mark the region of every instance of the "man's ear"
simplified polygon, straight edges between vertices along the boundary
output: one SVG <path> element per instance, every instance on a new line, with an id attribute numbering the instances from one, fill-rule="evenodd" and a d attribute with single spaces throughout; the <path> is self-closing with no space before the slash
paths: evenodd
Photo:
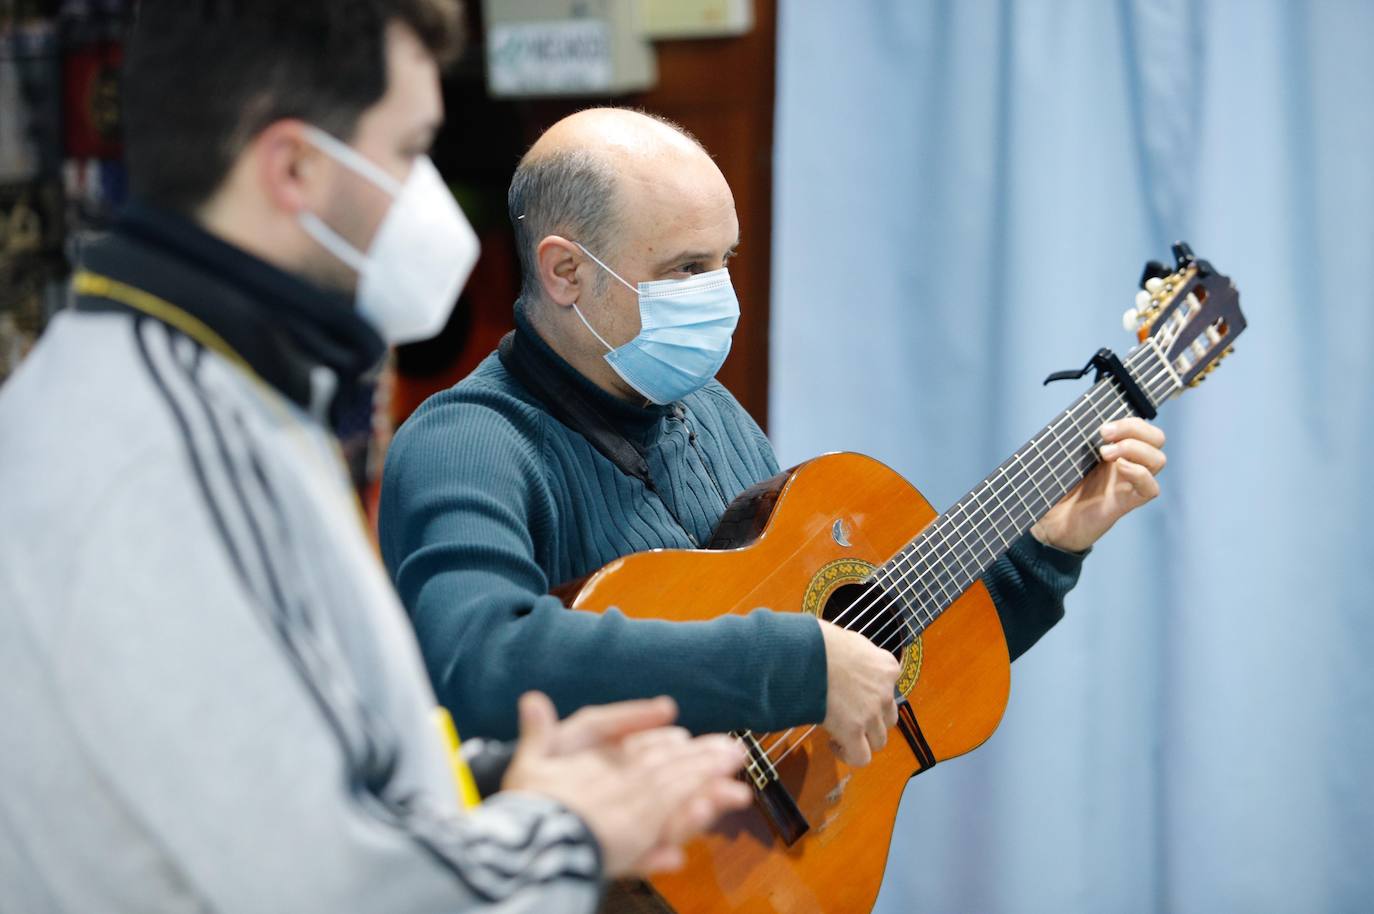
<path id="1" fill-rule="evenodd" d="M 579 268 L 588 261 L 586 257 L 574 243 L 560 236 L 550 234 L 541 240 L 536 249 L 536 265 L 540 282 L 546 296 L 555 304 L 566 307 L 575 304 L 584 288 L 580 283 Z"/>
<path id="2" fill-rule="evenodd" d="M 254 172 L 262 195 L 272 206 L 286 213 L 295 214 L 303 210 L 320 211 L 327 196 L 327 157 L 306 140 L 304 123 L 297 120 L 285 119 L 271 124 L 254 138 L 245 151 L 255 162 Z"/>

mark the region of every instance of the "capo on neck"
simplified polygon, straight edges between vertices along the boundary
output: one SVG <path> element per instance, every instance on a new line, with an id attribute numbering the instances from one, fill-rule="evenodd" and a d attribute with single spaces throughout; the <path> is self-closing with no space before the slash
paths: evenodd
<path id="1" fill-rule="evenodd" d="M 1097 372 L 1095 380 L 1099 381 L 1105 376 L 1111 376 L 1122 390 L 1128 402 L 1136 414 L 1148 420 L 1153 420 L 1158 413 L 1149 398 L 1139 386 L 1118 357 L 1110 350 L 1102 347 L 1081 370 L 1068 370 L 1055 372 L 1049 375 L 1043 383 L 1047 385 L 1052 382 L 1066 380 L 1078 380 L 1095 368 Z"/>

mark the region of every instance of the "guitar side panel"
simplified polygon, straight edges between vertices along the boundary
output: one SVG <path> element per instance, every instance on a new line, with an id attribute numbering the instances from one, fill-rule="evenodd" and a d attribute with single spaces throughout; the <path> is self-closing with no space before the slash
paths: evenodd
<path id="1" fill-rule="evenodd" d="M 573 608 L 600 611 L 615 605 L 627 615 L 685 621 L 707 619 L 726 612 L 745 613 L 762 606 L 781 611 L 801 611 L 809 583 L 828 563 L 851 559 L 879 565 L 912 539 L 936 514 L 918 491 L 886 466 L 858 454 L 837 454 L 815 459 L 778 478 L 772 488 L 753 494 L 752 524 L 758 535 L 747 545 L 723 551 L 660 550 L 624 557 L 589 577 L 572 601 Z M 733 816 L 688 847 L 688 864 L 682 871 L 654 878 L 654 886 L 679 912 L 774 911 L 854 912 L 872 909 L 885 865 L 893 823 L 904 786 L 921 766 L 904 736 L 895 727 L 886 746 L 866 768 L 852 769 L 835 757 L 824 729 L 815 730 L 777 766 L 780 776 L 811 827 L 791 848 L 778 839 L 757 806 Z M 935 760 L 971 751 L 991 734 L 1000 719 L 1009 685 L 1007 654 L 998 616 L 985 589 L 978 583 L 924 632 L 921 670 L 908 699 Z M 760 735 L 763 746 L 772 746 L 779 735 Z M 776 754 L 806 728 L 800 728 L 777 747 Z"/>

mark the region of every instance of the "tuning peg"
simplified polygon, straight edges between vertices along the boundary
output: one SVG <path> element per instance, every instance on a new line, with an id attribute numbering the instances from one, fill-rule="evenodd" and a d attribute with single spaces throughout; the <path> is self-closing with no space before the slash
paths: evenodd
<path id="1" fill-rule="evenodd" d="M 1165 277 L 1171 272 L 1167 267 L 1158 261 L 1152 260 L 1146 263 L 1141 277 L 1140 284 L 1142 288 L 1145 288 L 1148 280 L 1153 278 L 1158 279 Z"/>
<path id="2" fill-rule="evenodd" d="M 1150 296 L 1157 296 L 1163 289 L 1165 285 L 1163 278 L 1157 277 L 1150 277 L 1144 281 L 1144 289 Z"/>
<path id="3" fill-rule="evenodd" d="M 1129 308 L 1122 314 L 1122 324 L 1124 329 L 1128 332 L 1134 332 L 1138 329 L 1140 322 L 1140 314 L 1137 308 Z"/>
<path id="4" fill-rule="evenodd" d="M 1179 241 L 1172 245 L 1172 251 L 1175 257 L 1178 269 L 1182 269 L 1187 265 L 1193 262 L 1196 258 L 1190 246 L 1185 241 Z"/>

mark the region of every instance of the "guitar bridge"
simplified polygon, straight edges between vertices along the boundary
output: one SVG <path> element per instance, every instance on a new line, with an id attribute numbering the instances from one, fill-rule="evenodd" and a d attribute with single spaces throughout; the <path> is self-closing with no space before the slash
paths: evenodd
<path id="1" fill-rule="evenodd" d="M 786 845 L 790 846 L 796 843 L 810 828 L 809 824 L 786 787 L 781 781 L 772 760 L 759 744 L 757 739 L 750 731 L 734 731 L 730 733 L 744 744 L 748 753 L 748 760 L 745 767 L 745 775 L 754 786 L 757 799 L 773 828 Z"/>

